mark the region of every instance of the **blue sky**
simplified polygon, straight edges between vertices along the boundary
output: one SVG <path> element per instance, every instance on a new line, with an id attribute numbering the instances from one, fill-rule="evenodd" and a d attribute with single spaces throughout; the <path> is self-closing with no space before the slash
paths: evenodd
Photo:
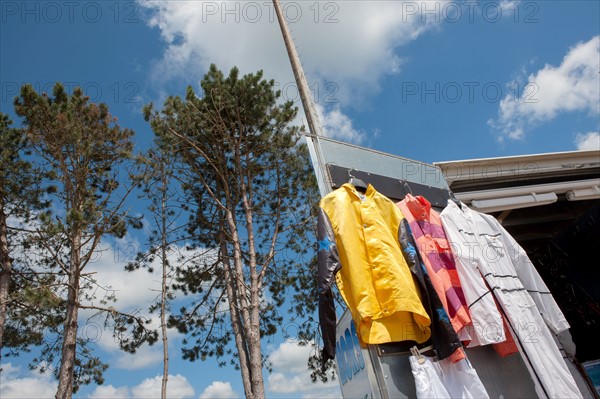
<path id="1" fill-rule="evenodd" d="M 282 2 L 328 136 L 426 162 L 600 148 L 600 3 L 596 1 L 307 1 Z M 166 95 L 184 95 L 187 84 L 196 86 L 212 61 L 225 71 L 236 64 L 244 74 L 263 68 L 266 77 L 275 79 L 286 99 L 299 99 L 271 2 L 261 0 L 240 2 L 208 1 L 157 2 L 115 1 L 4 1 L 0 3 L 0 111 L 13 115 L 12 101 L 22 83 L 30 83 L 40 90 L 50 92 L 55 81 L 62 81 L 69 89 L 79 84 L 94 101 L 107 103 L 121 125 L 135 130 L 140 150 L 148 147 L 153 134 L 141 116 L 141 107 L 150 101 L 160 106 Z M 159 393 L 161 368 L 160 348 L 143 348 L 135 358 L 120 354 L 108 334 L 98 331 L 98 352 L 111 364 L 103 387 L 88 386 L 77 397 L 152 397 Z M 170 397 L 230 397 L 243 394 L 239 373 L 231 368 L 219 369 L 215 362 L 191 363 L 179 359 L 181 337 L 172 334 Z M 280 335 L 264 345 L 276 368 L 265 380 L 270 397 L 340 396 L 336 383 L 323 387 L 309 384 L 304 367 L 307 353 Z M 149 288 L 156 285 L 156 277 L 145 274 L 123 275 L 122 268 L 131 244 L 144 242 L 139 235 L 111 247 L 94 266 L 118 290 L 121 307 L 142 306 L 156 295 Z M 3 398 L 20 391 L 24 397 L 54 397 L 53 380 L 28 371 L 25 359 L 10 359 L 1 381 Z M 86 332 L 93 335 L 96 326 L 88 324 Z"/>

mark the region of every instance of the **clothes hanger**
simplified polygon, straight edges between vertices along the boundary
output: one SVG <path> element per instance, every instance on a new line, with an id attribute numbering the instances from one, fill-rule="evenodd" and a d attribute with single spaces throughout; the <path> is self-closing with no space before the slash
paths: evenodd
<path id="1" fill-rule="evenodd" d="M 425 359 L 423 355 L 421 354 L 434 349 L 432 344 L 431 346 L 427 346 L 420 349 L 417 348 L 417 346 L 413 346 L 410 350 L 411 354 L 416 358 L 419 364 L 421 364 L 425 363 Z"/>
<path id="2" fill-rule="evenodd" d="M 457 199 L 454 193 L 449 189 L 447 190 L 448 194 L 449 200 L 453 201 L 458 207 L 462 209 L 461 205 L 461 201 Z"/>
<path id="3" fill-rule="evenodd" d="M 404 195 L 410 194 L 411 196 L 413 195 L 412 190 L 410 186 L 406 180 L 400 180 L 403 185 L 404 190 L 408 192 Z"/>
<path id="4" fill-rule="evenodd" d="M 351 174 L 351 171 L 356 170 L 353 168 L 348 170 L 349 179 L 348 183 L 352 184 L 355 188 L 358 191 L 364 194 L 367 190 L 368 185 L 362 180 L 355 177 Z"/>

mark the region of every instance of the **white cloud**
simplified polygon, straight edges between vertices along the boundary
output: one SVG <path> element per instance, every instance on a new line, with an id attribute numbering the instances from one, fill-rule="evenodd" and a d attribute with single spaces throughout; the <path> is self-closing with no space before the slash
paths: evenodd
<path id="1" fill-rule="evenodd" d="M 429 1 L 426 5 L 409 1 L 370 1 L 312 2 L 282 1 L 282 6 L 305 72 L 314 101 L 319 105 L 322 123 L 328 136 L 360 144 L 365 141 L 366 133 L 352 126 L 352 122 L 343 111 L 344 107 L 358 107 L 380 89 L 379 83 L 384 76 L 398 73 L 404 61 L 397 51 L 399 47 L 413 41 L 425 32 L 440 25 L 445 5 L 449 4 L 450 0 Z M 210 63 L 214 63 L 224 72 L 236 65 L 243 74 L 263 69 L 266 77 L 275 80 L 277 89 L 282 90 L 282 100 L 292 100 L 302 110 L 294 78 L 272 2 L 224 1 L 220 2 L 208 1 L 176 2 L 140 0 L 140 4 L 150 11 L 149 25 L 158 29 L 166 45 L 161 59 L 156 61 L 152 69 L 152 80 L 163 96 L 167 82 L 178 79 L 194 85 L 202 78 Z M 423 16 L 431 9 L 437 10 L 437 16 Z"/>
<path id="2" fill-rule="evenodd" d="M 515 11 L 519 6 L 520 2 L 520 0 L 500 0 L 499 4 L 498 4 L 500 9 L 502 10 L 502 15 L 506 17 L 511 16 L 512 16 L 510 13 Z"/>
<path id="3" fill-rule="evenodd" d="M 383 75 L 398 72 L 401 61 L 395 51 L 397 47 L 412 41 L 436 23 L 436 18 L 422 18 L 419 5 L 411 1 L 393 1 L 303 2 L 283 1 L 282 6 L 307 74 L 317 79 L 333 81 L 339 84 L 343 93 L 348 94 L 356 88 L 345 87 L 344 82 L 373 89 Z M 214 1 L 171 2 L 141 1 L 142 5 L 151 11 L 150 26 L 157 28 L 167 45 L 162 58 L 155 66 L 155 77 L 160 80 L 181 76 L 200 78 L 210 62 L 214 62 L 222 69 L 228 69 L 236 64 L 244 73 L 264 69 L 268 76 L 283 84 L 294 81 L 272 2 Z M 449 1 L 440 1 L 440 9 Z"/>
<path id="4" fill-rule="evenodd" d="M 199 399 L 231 399 L 240 397 L 232 388 L 230 382 L 214 381 L 200 394 Z"/>
<path id="5" fill-rule="evenodd" d="M 144 379 L 141 383 L 135 386 L 131 387 L 124 386 L 120 387 L 115 387 L 111 385 L 105 386 L 97 386 L 95 390 L 87 397 L 91 399 L 120 398 L 135 398 L 144 399 L 161 397 L 162 381 L 162 375 L 157 375 L 156 377 Z M 167 384 L 167 397 L 176 399 L 193 397 L 195 393 L 193 388 L 184 376 L 178 374 L 176 375 L 170 375 Z"/>
<path id="6" fill-rule="evenodd" d="M 20 371 L 20 366 L 13 366 L 12 363 L 7 363 L 5 364 L 0 364 L 0 371 L 5 378 L 8 377 L 6 376 L 11 377 L 17 375 Z"/>
<path id="7" fill-rule="evenodd" d="M 116 295 L 117 302 L 111 306 L 123 311 L 144 307 L 157 297 L 160 287 L 160 277 L 143 269 L 127 272 L 124 268 L 128 262 L 134 258 L 138 251 L 143 250 L 141 245 L 137 240 L 129 239 L 127 240 L 119 240 L 112 246 L 105 244 L 97 251 L 95 256 L 86 269 L 86 273 L 93 273 L 92 277 L 103 287 L 107 289 L 107 293 L 103 289 L 98 289 L 98 300 L 102 299 L 106 293 Z"/>
<path id="8" fill-rule="evenodd" d="M 127 370 L 133 370 L 146 368 L 162 362 L 163 356 L 162 350 L 156 347 L 152 347 L 145 345 L 140 348 L 133 354 L 122 352 L 118 358 L 114 361 L 114 367 Z"/>
<path id="9" fill-rule="evenodd" d="M 49 370 L 43 374 L 35 371 L 22 372 L 19 366 L 14 366 L 10 363 L 6 363 L 1 366 L 2 370 L 0 373 L 0 397 L 4 399 L 15 398 L 53 398 L 57 390 L 57 382 L 53 379 L 52 372 Z"/>
<path id="10" fill-rule="evenodd" d="M 317 110 L 322 127 L 324 136 L 344 141 L 360 144 L 364 143 L 368 137 L 366 132 L 355 128 L 351 119 L 341 111 L 339 107 L 335 107 L 329 111 L 327 111 L 321 106 L 317 104 Z"/>
<path id="11" fill-rule="evenodd" d="M 97 298 L 93 303 L 103 307 L 111 306 L 121 312 L 133 312 L 150 320 L 149 328 L 158 330 L 160 326 L 159 313 L 149 314 L 148 309 L 151 303 L 158 299 L 160 292 L 160 268 L 159 259 L 155 258 L 153 265 L 155 273 L 150 273 L 144 269 L 139 269 L 132 272 L 125 271 L 124 266 L 143 248 L 135 239 L 125 239 L 117 241 L 114 245 L 103 244 L 102 249 L 97 251 L 98 255 L 93 260 L 86 269 L 86 273 L 91 273 L 101 288 L 96 289 Z M 80 315 L 80 335 L 88 337 L 97 342 L 102 349 L 111 352 L 120 352 L 118 340 L 113 337 L 111 329 L 104 329 L 102 319 L 89 318 L 96 314 L 96 310 L 81 310 Z M 159 349 L 144 346 L 137 351 L 135 355 L 122 354 L 117 363 L 118 368 L 120 364 L 127 369 L 142 368 L 160 360 L 162 353 Z M 177 257 L 183 252 L 188 260 L 195 254 L 180 248 L 176 251 L 171 251 L 168 256 L 170 265 L 174 268 L 181 263 Z M 100 300 L 105 298 L 109 294 L 114 294 L 118 302 L 105 305 L 99 304 Z M 169 340 L 178 340 L 181 336 L 175 328 L 169 328 L 168 333 Z"/>
<path id="12" fill-rule="evenodd" d="M 125 265 L 135 257 L 136 253 L 142 249 L 140 244 L 136 240 L 128 238 L 122 240 L 118 240 L 112 245 L 102 243 L 95 256 L 86 268 L 86 272 L 97 281 L 98 286 L 95 290 L 96 298 L 92 301 L 85 301 L 84 305 L 96 305 L 104 308 L 111 307 L 123 312 L 134 312 L 141 316 L 153 319 L 157 316 L 148 314 L 148 308 L 150 304 L 157 296 L 160 291 L 160 284 L 158 275 L 149 273 L 145 270 L 139 269 L 129 273 L 124 269 Z M 105 351 L 116 353 L 120 353 L 120 359 L 114 363 L 118 367 L 122 364 L 127 365 L 129 369 L 141 367 L 147 365 L 149 348 L 143 347 L 139 349 L 139 356 L 133 356 L 121 353 L 118 342 L 110 328 L 104 328 L 104 317 L 91 317 L 98 314 L 96 310 L 90 309 L 82 309 L 79 314 L 80 322 L 79 335 L 95 341 Z M 101 300 L 105 299 L 112 294 L 118 299 L 116 303 L 100 304 Z M 123 358 L 128 358 L 127 362 L 122 362 Z M 153 327 L 159 324 L 154 322 Z"/>
<path id="13" fill-rule="evenodd" d="M 577 134 L 575 138 L 575 143 L 578 150 L 600 150 L 600 132 L 589 132 L 585 134 Z"/>
<path id="14" fill-rule="evenodd" d="M 267 377 L 267 386 L 273 397 L 284 393 L 289 394 L 293 393 L 307 397 L 340 397 L 340 394 L 338 381 L 330 381 L 324 384 L 319 382 L 313 383 L 310 378 L 310 374 L 307 364 L 308 359 L 314 349 L 311 345 L 305 346 L 301 346 L 294 342 L 289 340 L 280 344 L 269 356 L 269 360 L 273 367 L 273 372 Z"/>
<path id="15" fill-rule="evenodd" d="M 169 375 L 167 386 L 167 396 L 171 399 L 177 399 L 190 397 L 195 395 L 194 389 L 185 377 L 179 374 L 174 375 Z M 144 399 L 151 398 L 157 398 L 161 396 L 162 379 L 162 375 L 157 375 L 156 377 L 144 379 L 140 384 L 131 388 L 132 396 L 134 398 Z"/>
<path id="16" fill-rule="evenodd" d="M 600 70 L 600 36 L 596 36 L 584 43 L 579 43 L 570 49 L 558 67 L 546 64 L 542 69 L 528 76 L 528 81 L 520 95 L 509 94 L 501 100 L 498 119 L 489 121 L 490 125 L 502 132 L 500 137 L 507 137 L 514 140 L 523 139 L 529 128 L 551 120 L 561 113 L 568 112 L 587 112 L 592 115 L 598 115 L 600 111 L 600 79 L 598 71 Z"/>
<path id="17" fill-rule="evenodd" d="M 269 396 L 277 396 L 277 394 L 293 394 L 296 396 L 306 398 L 340 398 L 341 394 L 338 381 L 330 381 L 326 383 L 313 383 L 310 379 L 307 372 L 303 374 L 295 374 L 274 372 L 268 376 L 268 388 L 271 393 Z"/>
<path id="18" fill-rule="evenodd" d="M 149 304 L 158 299 L 160 295 L 162 274 L 160 273 L 161 267 L 159 258 L 155 257 L 152 266 L 154 273 L 150 273 L 145 269 L 141 268 L 131 272 L 125 271 L 125 266 L 134 259 L 138 252 L 144 250 L 143 246 L 137 239 L 127 236 L 123 239 L 117 240 L 111 245 L 103 243 L 84 271 L 89 274 L 97 281 L 101 288 L 97 290 L 97 301 L 104 299 L 106 294 L 113 294 L 118 300 L 112 306 L 121 311 L 146 310 Z M 168 252 L 168 260 L 172 271 L 183 262 L 179 259 L 182 254 L 186 261 L 199 256 L 213 257 L 214 252 L 209 250 L 188 250 L 183 247 L 178 247 Z"/>
<path id="19" fill-rule="evenodd" d="M 104 399 L 109 398 L 116 399 L 127 398 L 132 397 L 128 387 L 125 386 L 121 387 L 115 387 L 112 385 L 108 385 L 106 386 L 97 386 L 95 390 L 90 394 L 89 393 L 88 398 L 93 399 Z"/>
<path id="20" fill-rule="evenodd" d="M 292 393 L 302 391 L 306 386 L 306 381 L 299 375 L 286 375 L 282 373 L 274 372 L 268 376 L 268 384 L 269 390 L 275 393 Z"/>
<path id="21" fill-rule="evenodd" d="M 269 360 L 275 369 L 287 372 L 301 372 L 309 370 L 307 363 L 313 349 L 310 345 L 304 346 L 299 346 L 295 341 L 288 340 L 288 341 L 281 343 L 278 348 L 273 351 L 269 356 Z"/>

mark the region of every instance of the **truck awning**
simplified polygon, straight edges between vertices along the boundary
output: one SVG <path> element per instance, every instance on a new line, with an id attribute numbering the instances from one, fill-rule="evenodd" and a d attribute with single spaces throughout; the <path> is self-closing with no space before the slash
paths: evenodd
<path id="1" fill-rule="evenodd" d="M 594 207 L 600 205 L 600 149 L 598 150 L 563 152 L 492 158 L 439 162 L 433 163 L 440 168 L 451 190 L 455 193 L 456 197 L 472 208 L 495 216 L 525 249 L 530 256 L 534 256 L 537 250 L 562 231 L 573 224 L 578 218 L 583 217 Z"/>

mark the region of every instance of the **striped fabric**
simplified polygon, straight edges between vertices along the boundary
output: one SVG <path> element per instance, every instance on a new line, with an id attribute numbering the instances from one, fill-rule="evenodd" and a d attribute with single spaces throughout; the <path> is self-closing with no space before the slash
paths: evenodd
<path id="1" fill-rule="evenodd" d="M 397 204 L 409 223 L 420 253 L 427 271 L 454 328 L 464 342 L 470 338 L 465 327 L 471 323 L 471 319 L 455 265 L 453 255 L 440 220 L 438 212 L 432 209 L 429 201 L 421 196 L 415 197 L 409 194 L 402 201 Z"/>

